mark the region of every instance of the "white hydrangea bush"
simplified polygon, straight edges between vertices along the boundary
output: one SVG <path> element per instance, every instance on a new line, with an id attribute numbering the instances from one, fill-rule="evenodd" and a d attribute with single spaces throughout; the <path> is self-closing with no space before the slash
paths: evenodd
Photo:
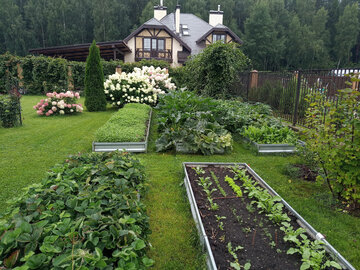
<path id="1" fill-rule="evenodd" d="M 131 73 L 127 73 L 123 72 L 121 74 L 117 73 L 110 75 L 104 83 L 104 89 L 107 100 L 113 105 L 119 107 L 123 107 L 127 103 L 142 103 L 147 104 L 151 106 L 156 106 L 158 99 L 158 95 L 165 94 L 165 91 L 162 90 L 153 86 L 148 75 L 142 74 L 144 73 L 137 71 Z"/>
<path id="2" fill-rule="evenodd" d="M 172 90 L 176 90 L 176 86 L 175 84 L 171 82 L 171 77 L 169 77 L 168 70 L 165 68 L 162 69 L 159 67 L 156 68 L 152 66 L 148 67 L 149 66 L 144 66 L 140 69 L 141 68 L 134 68 L 134 72 L 140 75 L 145 75 L 149 77 L 149 80 L 153 87 L 159 89 L 166 92 L 167 93 Z"/>

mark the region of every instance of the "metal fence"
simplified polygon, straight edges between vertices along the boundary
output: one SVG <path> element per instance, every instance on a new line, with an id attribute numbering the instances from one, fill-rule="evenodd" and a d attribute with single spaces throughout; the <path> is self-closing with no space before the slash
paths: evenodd
<path id="1" fill-rule="evenodd" d="M 342 69 L 313 70 L 278 72 L 260 72 L 256 74 L 252 73 L 241 73 L 238 80 L 241 84 L 237 88 L 236 94 L 249 101 L 257 101 L 269 104 L 277 115 L 292 123 L 301 125 L 305 125 L 305 113 L 308 106 L 305 97 L 310 93 L 314 91 L 319 91 L 325 95 L 327 100 L 334 100 L 336 96 L 337 90 L 351 87 L 359 90 L 359 84 L 349 85 L 350 81 L 348 74 L 360 72 L 360 68 Z M 245 88 L 243 82 L 248 82 Z"/>

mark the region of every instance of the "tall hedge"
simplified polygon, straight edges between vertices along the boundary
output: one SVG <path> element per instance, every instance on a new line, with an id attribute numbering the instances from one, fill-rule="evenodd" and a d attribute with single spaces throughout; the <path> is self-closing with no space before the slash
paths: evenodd
<path id="1" fill-rule="evenodd" d="M 0 55 L 0 93 L 4 94 L 8 92 L 6 88 L 7 76 L 10 75 L 14 77 L 18 76 L 17 72 L 18 72 L 17 64 L 19 64 L 22 69 L 22 93 L 34 95 L 42 95 L 50 91 L 50 92 L 54 91 L 63 92 L 69 90 L 68 80 L 71 81 L 76 91 L 84 91 L 85 71 L 86 62 L 69 61 L 65 59 L 48 57 L 46 56 L 36 56 L 30 55 L 23 57 L 14 56 L 9 53 L 4 54 Z M 125 63 L 120 60 L 114 60 L 106 61 L 102 59 L 101 61 L 103 69 L 104 77 L 114 74 L 116 67 L 120 65 L 123 72 L 132 72 L 134 67 L 151 66 L 166 68 L 170 67 L 169 63 L 161 60 L 144 60 L 132 63 Z M 71 75 L 68 77 L 68 67 L 70 67 Z M 170 75 L 173 73 L 171 67 L 169 70 Z"/>
<path id="2" fill-rule="evenodd" d="M 106 99 L 104 91 L 104 77 L 102 65 L 100 61 L 101 61 L 100 55 L 100 51 L 96 44 L 95 40 L 94 40 L 89 50 L 89 55 L 86 60 L 85 79 L 85 105 L 89 112 L 98 111 L 102 111 L 106 110 Z"/>

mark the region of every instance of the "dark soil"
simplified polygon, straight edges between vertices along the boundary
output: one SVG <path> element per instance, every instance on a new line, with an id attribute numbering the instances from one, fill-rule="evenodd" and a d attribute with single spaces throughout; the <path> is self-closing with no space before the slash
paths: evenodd
<path id="1" fill-rule="evenodd" d="M 227 244 L 231 241 L 233 249 L 238 246 L 244 247 L 236 252 L 240 265 L 251 262 L 251 269 L 284 270 L 300 269 L 301 263 L 301 257 L 299 254 L 287 255 L 286 252 L 292 246 L 283 240 L 284 233 L 279 229 L 280 227 L 271 222 L 264 214 L 259 214 L 255 208 L 257 206 L 251 206 L 251 200 L 244 193 L 242 198 L 236 197 L 232 189 L 224 180 L 226 175 L 233 177 L 232 171 L 226 167 L 217 167 L 210 165 L 203 168 L 206 172 L 203 176 L 212 178 L 212 184 L 211 188 L 217 188 L 215 183 L 211 176 L 210 171 L 213 171 L 219 179 L 220 186 L 224 189 L 227 195 L 225 199 L 218 189 L 211 196 L 219 206 L 219 209 L 214 211 L 209 210 L 209 203 L 203 190 L 197 183 L 198 176 L 191 167 L 186 167 L 187 171 L 200 213 L 204 227 L 210 243 L 211 247 L 218 269 L 232 269 L 229 264 L 235 260 L 228 251 Z M 222 219 L 224 230 L 221 230 L 215 215 L 227 217 Z M 294 216 L 289 213 L 287 213 L 291 219 L 291 223 L 294 228 L 299 227 Z"/>

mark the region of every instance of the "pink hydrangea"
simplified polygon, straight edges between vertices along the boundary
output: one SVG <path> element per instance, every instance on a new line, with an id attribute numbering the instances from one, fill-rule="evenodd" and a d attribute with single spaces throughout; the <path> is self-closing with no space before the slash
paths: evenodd
<path id="1" fill-rule="evenodd" d="M 76 99 L 80 99 L 80 94 L 77 92 L 68 91 L 64 93 L 58 93 L 54 91 L 54 92 L 46 94 L 47 99 L 41 99 L 39 103 L 32 108 L 36 111 L 38 115 L 43 115 L 50 116 L 54 114 L 71 114 L 77 112 L 82 112 L 82 105 L 75 103 Z"/>

